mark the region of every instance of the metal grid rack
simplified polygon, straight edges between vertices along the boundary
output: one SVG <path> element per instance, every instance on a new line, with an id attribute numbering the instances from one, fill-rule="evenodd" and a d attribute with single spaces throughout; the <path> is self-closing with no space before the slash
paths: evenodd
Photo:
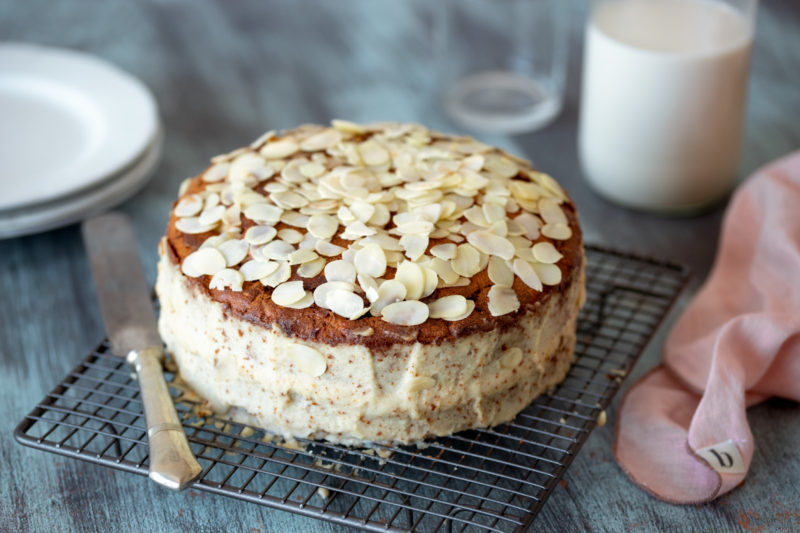
<path id="1" fill-rule="evenodd" d="M 587 302 L 580 315 L 574 363 L 565 381 L 549 394 L 539 397 L 510 423 L 489 429 L 472 430 L 430 442 L 427 447 L 380 447 L 364 451 L 323 442 L 303 442 L 300 450 L 264 438 L 260 431 L 217 417 L 197 418 L 197 409 L 172 388 L 191 446 L 204 470 L 193 488 L 356 527 L 379 531 L 521 531 L 527 528 L 591 432 L 601 411 L 606 408 L 684 285 L 688 272 L 679 266 L 595 247 L 587 247 Z M 143 475 L 148 472 L 148 450 L 139 390 L 126 362 L 111 355 L 105 341 L 69 374 L 18 426 L 14 436 L 24 445 Z"/>

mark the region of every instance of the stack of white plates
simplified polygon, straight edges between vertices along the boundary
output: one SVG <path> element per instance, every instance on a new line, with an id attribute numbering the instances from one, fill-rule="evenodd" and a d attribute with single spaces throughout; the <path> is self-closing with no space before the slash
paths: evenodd
<path id="1" fill-rule="evenodd" d="M 81 52 L 24 44 L 0 44 L 0 239 L 35 233 L 67 225 L 109 208 L 129 198 L 144 186 L 159 160 L 163 139 L 156 103 L 151 93 L 140 81 L 107 62 Z"/>

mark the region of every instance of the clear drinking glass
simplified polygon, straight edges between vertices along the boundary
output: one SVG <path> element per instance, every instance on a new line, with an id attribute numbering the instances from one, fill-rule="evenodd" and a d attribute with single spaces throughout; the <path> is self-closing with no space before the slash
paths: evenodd
<path id="1" fill-rule="evenodd" d="M 579 154 L 586 179 L 596 191 L 615 202 L 638 209 L 677 213 L 691 213 L 724 197 L 735 184 L 743 133 L 749 62 L 753 39 L 757 0 L 594 0 L 586 31 L 579 133 Z"/>
<path id="2" fill-rule="evenodd" d="M 521 133 L 541 128 L 553 120 L 562 108 L 567 62 L 567 18 L 563 0 L 447 0 L 442 2 L 438 32 L 439 42 L 438 66 L 445 110 L 458 124 L 470 129 L 500 133 Z"/>

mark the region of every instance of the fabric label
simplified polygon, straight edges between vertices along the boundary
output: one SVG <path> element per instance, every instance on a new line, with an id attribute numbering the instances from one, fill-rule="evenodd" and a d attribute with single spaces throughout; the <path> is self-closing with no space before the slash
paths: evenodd
<path id="1" fill-rule="evenodd" d="M 727 441 L 719 443 L 697 450 L 696 453 L 702 457 L 712 468 L 721 473 L 732 474 L 746 473 L 746 469 L 738 449 L 732 440 Z"/>

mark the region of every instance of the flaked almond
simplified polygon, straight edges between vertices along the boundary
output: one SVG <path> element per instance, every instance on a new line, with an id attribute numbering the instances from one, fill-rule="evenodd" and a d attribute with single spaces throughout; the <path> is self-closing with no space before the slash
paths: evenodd
<path id="1" fill-rule="evenodd" d="M 326 301 L 329 309 L 335 313 L 348 319 L 353 320 L 364 314 L 367 310 L 364 306 L 362 298 L 353 292 L 340 289 L 334 289 L 328 293 Z"/>
<path id="2" fill-rule="evenodd" d="M 505 351 L 499 360 L 499 367 L 506 369 L 510 369 L 514 368 L 518 366 L 522 359 L 523 354 L 521 349 L 517 347 L 511 347 Z"/>
<path id="3" fill-rule="evenodd" d="M 374 316 L 379 316 L 386 305 L 388 305 L 403 300 L 406 296 L 406 289 L 404 284 L 396 280 L 393 279 L 384 281 L 379 287 L 378 292 L 378 298 L 372 302 L 370 309 L 371 314 Z"/>
<path id="4" fill-rule="evenodd" d="M 432 255 L 441 259 L 445 260 L 449 260 L 454 258 L 456 254 L 456 245 L 451 243 L 447 243 L 443 244 L 440 244 L 432 247 L 430 251 Z"/>
<path id="5" fill-rule="evenodd" d="M 450 295 L 438 299 L 428 304 L 429 308 L 429 314 L 430 318 L 452 318 L 460 316 L 466 312 L 468 307 L 467 300 L 463 295 Z"/>
<path id="6" fill-rule="evenodd" d="M 540 242 L 533 245 L 532 250 L 533 256 L 536 261 L 549 264 L 558 262 L 563 256 L 555 247 L 551 242 Z"/>
<path id="7" fill-rule="evenodd" d="M 270 242 L 277 234 L 277 230 L 272 226 L 251 226 L 245 233 L 245 240 L 252 245 L 261 245 Z"/>
<path id="8" fill-rule="evenodd" d="M 502 316 L 519 310 L 520 303 L 514 290 L 510 288 L 493 285 L 489 290 L 488 294 L 489 302 L 488 308 L 492 316 Z"/>
<path id="9" fill-rule="evenodd" d="M 203 207 L 203 200 L 201 196 L 196 194 L 192 194 L 184 197 L 179 201 L 174 210 L 175 216 L 182 217 L 193 216 L 199 213 Z"/>
<path id="10" fill-rule="evenodd" d="M 519 258 L 515 258 L 512 264 L 512 270 L 527 286 L 535 290 L 540 291 L 543 289 L 542 282 L 531 264 L 524 260 Z"/>
<path id="11" fill-rule="evenodd" d="M 541 280 L 542 283 L 546 285 L 558 285 L 562 279 L 562 273 L 559 267 L 555 264 L 535 263 L 532 266 Z"/>
<path id="12" fill-rule="evenodd" d="M 327 282 L 338 281 L 343 281 L 351 284 L 355 282 L 356 274 L 356 269 L 352 262 L 341 260 L 337 260 L 329 263 L 325 266 L 324 271 Z"/>
<path id="13" fill-rule="evenodd" d="M 317 258 L 317 259 L 301 264 L 297 269 L 298 276 L 305 278 L 312 278 L 318 275 L 323 269 L 326 263 L 325 258 Z"/>
<path id="14" fill-rule="evenodd" d="M 230 268 L 226 268 L 214 274 L 209 283 L 209 288 L 212 289 L 222 290 L 227 288 L 233 291 L 241 291 L 242 289 L 244 279 L 242 274 L 238 271 Z"/>
<path id="15" fill-rule="evenodd" d="M 315 260 L 319 257 L 317 253 L 312 250 L 304 249 L 299 249 L 294 251 L 289 254 L 288 259 L 290 265 L 301 265 Z"/>
<path id="16" fill-rule="evenodd" d="M 320 132 L 312 135 L 301 142 L 300 147 L 303 151 L 309 152 L 325 150 L 341 142 L 343 136 L 341 132 L 332 128 L 327 128 Z"/>
<path id="17" fill-rule="evenodd" d="M 317 350 L 308 346 L 300 344 L 290 344 L 287 348 L 287 353 L 294 364 L 301 371 L 313 377 L 318 377 L 323 375 L 327 369 L 327 363 L 325 357 Z"/>
<path id="18" fill-rule="evenodd" d="M 239 264 L 248 255 L 249 249 L 249 243 L 243 240 L 231 239 L 220 244 L 217 248 L 223 255 L 226 261 L 226 266 L 231 267 Z"/>
<path id="19" fill-rule="evenodd" d="M 321 283 L 314 291 L 313 295 L 316 305 L 322 308 L 329 309 L 329 305 L 327 299 L 331 291 L 338 290 L 344 290 L 350 292 L 354 290 L 354 285 L 351 283 L 339 281 Z"/>
<path id="20" fill-rule="evenodd" d="M 279 221 L 283 213 L 283 209 L 277 206 L 266 203 L 259 203 L 247 206 L 243 212 L 247 218 L 256 222 L 261 222 L 273 225 Z"/>
<path id="21" fill-rule="evenodd" d="M 542 235 L 557 240 L 567 240 L 571 238 L 572 234 L 572 230 L 568 225 L 559 223 L 553 224 L 545 224 L 541 229 Z"/>
<path id="22" fill-rule="evenodd" d="M 244 281 L 255 281 L 270 275 L 278 269 L 279 263 L 272 261 L 251 260 L 241 265 L 239 269 L 244 278 Z"/>
<path id="23" fill-rule="evenodd" d="M 185 257 L 180 268 L 184 274 L 191 277 L 198 277 L 204 275 L 213 275 L 226 268 L 225 256 L 215 248 L 208 247 L 199 249 Z"/>
<path id="24" fill-rule="evenodd" d="M 282 283 L 288 281 L 291 276 L 291 268 L 286 261 L 280 261 L 276 270 L 267 276 L 264 277 L 259 280 L 263 285 L 275 288 Z"/>
<path id="25" fill-rule="evenodd" d="M 303 240 L 304 236 L 303 234 L 296 230 L 291 228 L 284 228 L 279 230 L 277 235 L 279 239 L 291 244 L 295 244 L 299 243 Z"/>
<path id="26" fill-rule="evenodd" d="M 202 176 L 203 181 L 209 183 L 214 182 L 218 182 L 222 180 L 227 176 L 230 169 L 230 163 L 226 162 L 222 162 L 213 165 L 204 172 Z"/>
<path id="27" fill-rule="evenodd" d="M 381 311 L 381 318 L 385 321 L 396 325 L 409 326 L 418 325 L 424 322 L 429 316 L 428 306 L 422 302 L 414 300 L 406 300 L 393 303 L 386 305 Z"/>
<path id="28" fill-rule="evenodd" d="M 425 287 L 425 276 L 421 267 L 414 262 L 405 260 L 398 265 L 394 279 L 402 283 L 406 289 L 406 298 L 410 300 L 416 300 L 420 298 Z"/>
<path id="29" fill-rule="evenodd" d="M 294 139 L 290 138 L 284 138 L 268 142 L 268 143 L 261 147 L 259 152 L 265 159 L 281 159 L 292 155 L 299 151 L 300 147 Z"/>
<path id="30" fill-rule="evenodd" d="M 480 254 L 476 248 L 469 244 L 462 244 L 457 247 L 456 256 L 450 261 L 450 265 L 453 271 L 459 275 L 465 277 L 470 278 L 479 272 L 481 260 Z"/>
<path id="31" fill-rule="evenodd" d="M 288 281 L 277 286 L 272 292 L 271 299 L 276 305 L 286 306 L 297 302 L 307 294 L 303 286 L 303 281 Z"/>
<path id="32" fill-rule="evenodd" d="M 498 257 L 491 257 L 488 266 L 488 276 L 492 283 L 499 286 L 512 287 L 514 279 L 514 274 L 508 264 L 508 262 Z"/>
<path id="33" fill-rule="evenodd" d="M 354 260 L 355 269 L 360 274 L 364 274 L 374 278 L 382 276 L 385 273 L 387 265 L 386 255 L 384 251 L 378 244 L 371 243 L 366 245 L 355 253 Z"/>
<path id="34" fill-rule="evenodd" d="M 186 234 L 199 234 L 211 231 L 217 227 L 218 223 L 208 224 L 201 224 L 198 217 L 183 217 L 185 218 L 178 219 L 175 224 L 176 229 Z"/>
<path id="35" fill-rule="evenodd" d="M 334 244 L 329 241 L 325 240 L 319 240 L 315 245 L 315 249 L 320 255 L 328 257 L 333 257 L 339 255 L 346 250 L 344 248 Z"/>
<path id="36" fill-rule="evenodd" d="M 471 232 L 467 237 L 467 241 L 480 251 L 491 256 L 497 256 L 508 261 L 514 257 L 515 247 L 506 239 L 485 230 Z"/>

